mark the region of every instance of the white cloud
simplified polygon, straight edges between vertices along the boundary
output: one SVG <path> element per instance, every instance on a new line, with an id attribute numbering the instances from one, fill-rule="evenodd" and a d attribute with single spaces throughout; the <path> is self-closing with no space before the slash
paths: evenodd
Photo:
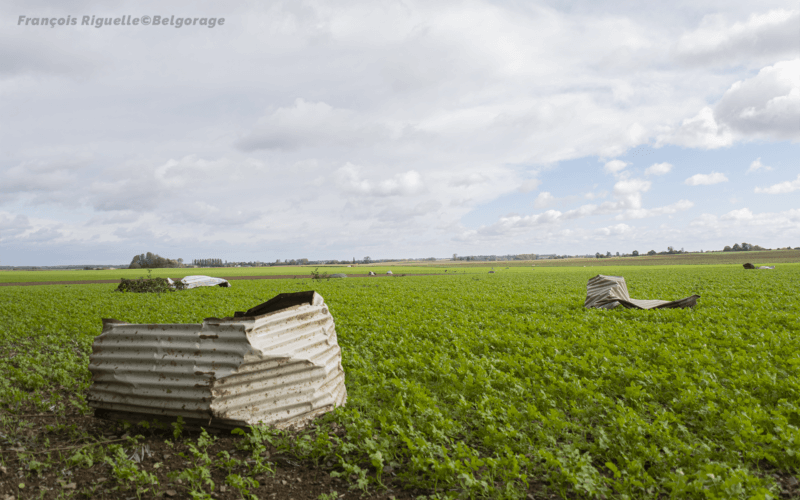
<path id="1" fill-rule="evenodd" d="M 378 221 L 385 222 L 396 222 L 394 223 L 404 222 L 410 224 L 418 223 L 412 219 L 416 217 L 428 216 L 436 212 L 442 207 L 441 203 L 435 200 L 428 200 L 418 203 L 410 208 L 389 207 L 378 213 L 376 217 Z"/>
<path id="2" fill-rule="evenodd" d="M 6 212 L 0 212 L 0 241 L 19 235 L 32 228 L 31 224 L 27 216 L 20 214 L 13 214 Z"/>
<path id="3" fill-rule="evenodd" d="M 549 192 L 541 192 L 534 201 L 534 208 L 546 208 L 553 205 L 557 199 Z"/>
<path id="4" fill-rule="evenodd" d="M 507 252 L 519 237 L 543 245 L 578 247 L 600 227 L 682 213 L 690 202 L 670 183 L 658 183 L 653 164 L 682 161 L 676 148 L 648 148 L 649 157 L 626 155 L 632 148 L 670 143 L 690 148 L 714 148 L 756 138 L 768 140 L 753 147 L 769 149 L 771 139 L 793 139 L 796 43 L 783 50 L 789 27 L 796 24 L 796 11 L 766 13 L 763 2 L 728 2 L 723 10 L 728 17 L 712 17 L 718 6 L 701 2 L 674 7 L 655 3 L 566 4 L 562 2 L 388 2 L 378 4 L 357 0 L 331 7 L 323 3 L 241 3 L 236 9 L 238 29 L 158 30 L 143 38 L 134 30 L 91 28 L 92 36 L 76 36 L 87 28 L 39 30 L 21 27 L 0 33 L 0 112 L 6 125 L 0 137 L 0 205 L 11 214 L 27 217 L 31 227 L 16 232 L 43 238 L 60 233 L 78 256 L 104 255 L 113 244 L 142 251 L 168 247 L 162 254 L 191 258 L 192 251 L 232 258 L 320 257 L 449 255 L 454 234 L 471 234 L 472 242 L 486 241 L 494 222 L 486 213 L 509 214 L 523 209 L 512 204 L 537 198 L 534 214 L 509 215 L 496 229 Z M 0 5 L 7 19 L 15 19 L 24 3 L 16 0 Z M 3 250 L 18 259 L 33 259 L 23 244 Z M 753 154 L 786 165 L 780 149 Z M 67 14 L 77 3 L 51 4 L 46 8 Z M 125 7 L 108 4 L 104 16 L 119 16 Z M 731 181 L 718 207 L 741 188 Z M 484 233 L 464 231 L 465 223 L 488 226 Z M 197 4 L 197 15 L 211 15 L 212 6 Z M 558 205 L 538 191 L 559 192 Z M 637 223 L 636 236 L 657 230 Z M 657 186 L 659 203 L 647 203 Z M 63 255 L 55 243 L 48 255 Z"/>
<path id="5" fill-rule="evenodd" d="M 760 138 L 779 140 L 800 140 L 800 128 L 797 118 L 800 114 L 800 58 L 779 62 L 761 69 L 756 76 L 733 83 L 713 107 L 705 106 L 692 118 L 684 119 L 678 128 L 670 128 L 658 136 L 657 145 L 672 144 L 687 147 L 710 149 L 730 146 L 738 140 L 750 140 Z"/>
<path id="6" fill-rule="evenodd" d="M 713 14 L 705 16 L 697 29 L 681 36 L 672 49 L 676 59 L 684 63 L 696 65 L 740 65 L 749 61 L 757 62 L 770 62 L 797 52 L 797 27 L 800 22 L 800 10 L 775 9 L 762 13 L 752 13 L 745 22 L 731 22 L 722 14 Z"/>
<path id="7" fill-rule="evenodd" d="M 765 188 L 755 188 L 755 193 L 770 194 L 783 194 L 790 193 L 795 191 L 800 190 L 800 176 L 799 174 L 796 180 L 790 181 L 785 181 L 781 183 L 775 184 L 769 187 Z"/>
<path id="8" fill-rule="evenodd" d="M 711 174 L 696 174 L 686 179 L 684 183 L 691 186 L 706 185 L 711 185 L 723 182 L 727 182 L 728 178 L 724 174 L 716 172 L 712 172 Z"/>
<path id="9" fill-rule="evenodd" d="M 619 236 L 626 235 L 634 231 L 634 228 L 624 223 L 619 224 L 598 229 L 595 232 L 600 235 L 605 236 Z"/>
<path id="10" fill-rule="evenodd" d="M 645 175 L 664 175 L 668 173 L 672 170 L 673 166 L 670 163 L 665 162 L 661 163 L 657 163 L 652 165 L 645 170 Z"/>
<path id="11" fill-rule="evenodd" d="M 604 166 L 604 170 L 606 173 L 610 173 L 615 175 L 624 169 L 629 164 L 620 160 L 613 160 L 608 162 Z"/>
<path id="12" fill-rule="evenodd" d="M 693 148 L 714 149 L 729 146 L 734 143 L 734 137 L 728 125 L 718 123 L 711 107 L 705 106 L 694 117 L 685 119 L 677 129 L 661 134 L 657 141 L 657 145 L 672 144 L 680 146 Z"/>
<path id="13" fill-rule="evenodd" d="M 395 175 L 391 178 L 376 182 L 361 178 L 360 168 L 350 163 L 348 163 L 335 172 L 334 176 L 339 187 L 349 194 L 384 197 L 389 196 L 410 196 L 422 193 L 426 190 L 421 176 L 417 171 L 412 170 Z"/>
<path id="14" fill-rule="evenodd" d="M 733 84 L 714 108 L 714 118 L 724 127 L 728 127 L 744 137 L 763 137 L 781 140 L 800 140 L 800 124 L 797 119 L 800 114 L 800 58 L 779 62 L 761 69 L 756 76 Z"/>
<path id="15" fill-rule="evenodd" d="M 613 193 L 620 201 L 614 208 L 630 208 L 637 209 L 641 207 L 642 201 L 642 194 L 650 189 L 652 182 L 640 179 L 624 179 L 614 184 Z"/>
<path id="16" fill-rule="evenodd" d="M 278 108 L 259 119 L 251 132 L 237 143 L 242 150 L 249 151 L 264 149 L 290 150 L 327 145 L 337 146 L 343 143 L 350 146 L 361 145 L 388 138 L 390 134 L 384 125 L 375 123 L 351 110 L 335 108 L 324 102 L 309 102 L 301 98 L 296 98 L 293 107 Z"/>
<path id="17" fill-rule="evenodd" d="M 769 166 L 765 165 L 761 162 L 761 158 L 759 157 L 751 163 L 746 173 L 751 173 L 756 172 L 761 170 L 766 171 L 770 171 L 774 169 Z"/>
<path id="18" fill-rule="evenodd" d="M 540 179 L 528 179 L 522 183 L 518 189 L 519 192 L 526 193 L 533 191 L 538 188 L 541 183 Z"/>
<path id="19" fill-rule="evenodd" d="M 638 219 L 652 217 L 669 214 L 673 214 L 678 212 L 687 210 L 693 207 L 694 203 L 688 200 L 683 199 L 675 203 L 666 206 L 649 209 L 640 208 L 636 209 L 629 209 L 615 217 L 619 220 L 628 219 Z"/>
<path id="20" fill-rule="evenodd" d="M 706 213 L 701 215 L 689 224 L 694 227 L 713 228 L 718 225 L 718 217 L 715 215 Z"/>
<path id="21" fill-rule="evenodd" d="M 750 209 L 746 208 L 741 208 L 743 209 L 734 210 L 727 213 L 720 217 L 721 220 L 748 221 L 754 219 L 754 215 Z"/>
<path id="22" fill-rule="evenodd" d="M 451 187 L 470 187 L 474 185 L 484 184 L 490 181 L 490 178 L 486 175 L 482 173 L 471 173 L 467 174 L 460 174 L 453 177 L 448 184 Z"/>

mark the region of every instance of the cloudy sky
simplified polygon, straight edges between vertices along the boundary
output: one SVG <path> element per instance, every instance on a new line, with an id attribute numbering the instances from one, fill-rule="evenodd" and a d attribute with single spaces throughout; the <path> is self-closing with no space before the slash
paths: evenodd
<path id="1" fill-rule="evenodd" d="M 744 241 L 768 247 L 800 246 L 800 12 L 797 1 L 678 0 L 673 2 L 585 1 L 489 1 L 191 2 L 121 2 L 10 0 L 0 6 L 0 265 L 121 264 L 148 250 L 170 258 L 239 260 L 388 258 L 520 253 L 588 253 L 677 248 L 709 250 Z M 154 25 L 154 17 L 191 18 L 191 26 Z M 84 16 L 107 19 L 111 25 L 84 25 Z M 208 18 L 225 20 L 211 28 Z"/>

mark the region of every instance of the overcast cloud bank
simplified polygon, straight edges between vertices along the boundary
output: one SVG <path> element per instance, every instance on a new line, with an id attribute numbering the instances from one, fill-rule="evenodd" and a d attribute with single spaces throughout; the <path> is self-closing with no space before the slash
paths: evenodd
<path id="1" fill-rule="evenodd" d="M 324 3 L 234 2 L 219 6 L 172 3 L 168 11 L 193 18 L 226 18 L 212 29 L 120 25 L 108 30 L 85 26 L 13 26 L 0 35 L 0 150 L 0 245 L 2 264 L 46 264 L 82 261 L 119 263 L 147 250 L 169 257 L 239 260 L 447 256 L 452 254 L 573 253 L 676 247 L 716 248 L 740 240 L 774 247 L 800 235 L 793 223 L 800 206 L 790 193 L 800 190 L 800 121 L 800 13 L 795 2 L 678 2 L 672 6 L 576 3 L 569 9 L 547 2 L 513 5 L 473 2 L 350 3 L 332 8 Z M 140 13 L 170 14 L 158 3 L 113 6 L 89 1 L 29 4 L 13 1 L 0 6 L 4 19 L 93 15 L 114 18 Z M 770 217 L 782 222 L 781 232 L 752 223 Z"/>

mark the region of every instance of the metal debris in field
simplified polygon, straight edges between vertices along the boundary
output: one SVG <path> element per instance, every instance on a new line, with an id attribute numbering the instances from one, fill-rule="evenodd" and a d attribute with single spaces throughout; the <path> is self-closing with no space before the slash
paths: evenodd
<path id="1" fill-rule="evenodd" d="M 629 294 L 624 277 L 616 276 L 597 275 L 589 280 L 587 287 L 587 296 L 584 306 L 588 308 L 599 308 L 612 309 L 620 305 L 628 308 L 645 309 L 678 308 L 693 307 L 700 296 L 695 295 L 675 301 L 631 299 Z"/>
<path id="2" fill-rule="evenodd" d="M 229 428 L 254 425 L 261 422 L 279 428 L 302 427 L 316 417 L 345 404 L 347 397 L 339 347 L 333 319 L 322 297 L 313 291 L 281 294 L 260 305 L 226 318 L 208 318 L 198 324 L 133 324 L 103 319 L 103 332 L 95 339 L 89 361 L 92 383 L 86 399 L 97 417 L 136 422 L 156 418 L 169 421 L 181 416 L 189 426 Z"/>
<path id="3" fill-rule="evenodd" d="M 230 283 L 226 279 L 199 275 L 194 275 L 185 277 L 180 280 L 184 285 L 184 288 L 188 289 L 200 287 L 210 286 L 231 287 Z M 174 281 L 168 278 L 169 284 L 174 284 Z"/>
<path id="4" fill-rule="evenodd" d="M 757 267 L 755 266 L 751 263 L 746 263 L 743 265 L 744 269 L 775 269 L 775 266 L 761 266 Z"/>

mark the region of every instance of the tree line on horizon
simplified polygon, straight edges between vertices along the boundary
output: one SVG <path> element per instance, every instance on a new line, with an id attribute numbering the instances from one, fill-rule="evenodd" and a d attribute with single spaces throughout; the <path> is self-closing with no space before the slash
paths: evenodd
<path id="1" fill-rule="evenodd" d="M 134 256 L 129 266 L 129 269 L 152 268 L 175 268 L 182 267 L 183 263 L 183 259 L 178 259 L 176 260 L 165 258 L 151 252 L 147 252 L 139 255 Z"/>

